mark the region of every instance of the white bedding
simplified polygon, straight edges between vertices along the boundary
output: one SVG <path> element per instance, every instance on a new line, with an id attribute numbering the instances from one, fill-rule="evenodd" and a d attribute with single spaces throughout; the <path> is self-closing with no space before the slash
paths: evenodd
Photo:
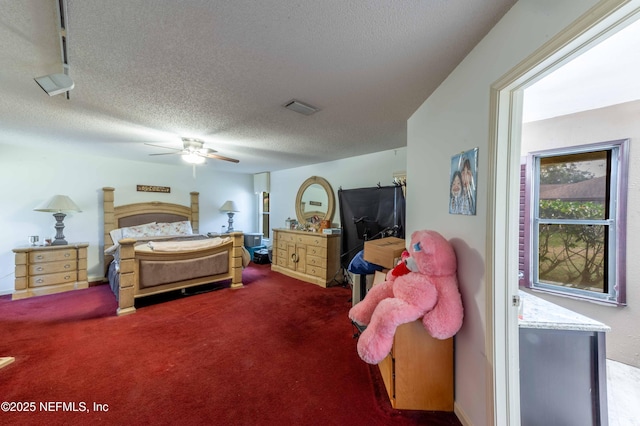
<path id="1" fill-rule="evenodd" d="M 150 241 L 145 244 L 135 246 L 135 251 L 146 252 L 171 252 L 196 250 L 215 247 L 228 242 L 232 239 L 228 237 L 222 238 L 217 237 L 215 238 L 210 238 L 199 240 L 171 241 Z"/>

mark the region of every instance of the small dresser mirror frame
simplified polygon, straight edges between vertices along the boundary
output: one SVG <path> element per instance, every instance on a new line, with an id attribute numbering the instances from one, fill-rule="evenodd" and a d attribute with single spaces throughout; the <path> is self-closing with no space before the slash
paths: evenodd
<path id="1" fill-rule="evenodd" d="M 311 222 L 313 217 L 317 216 L 319 221 L 326 220 L 332 222 L 335 211 L 335 199 L 332 187 L 326 179 L 316 176 L 312 176 L 303 182 L 298 191 L 295 204 L 296 214 L 298 220 L 300 224 Z M 323 188 L 326 195 L 326 200 L 325 199 L 319 201 L 321 205 L 317 206 L 317 211 L 305 208 L 307 202 L 314 203 L 318 202 L 314 200 L 308 201 L 307 199 L 312 192 L 318 188 L 312 186 L 317 185 Z M 326 206 L 322 205 L 325 200 Z"/>

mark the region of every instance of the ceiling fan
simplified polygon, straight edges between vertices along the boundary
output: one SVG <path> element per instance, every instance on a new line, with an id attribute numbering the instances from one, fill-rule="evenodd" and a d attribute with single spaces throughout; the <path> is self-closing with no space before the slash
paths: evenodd
<path id="1" fill-rule="evenodd" d="M 183 144 L 183 149 L 169 147 L 148 143 L 144 143 L 147 145 L 171 150 L 174 152 L 160 153 L 155 153 L 149 154 L 150 156 L 163 155 L 182 155 L 184 160 L 192 164 L 203 164 L 206 158 L 217 159 L 237 163 L 240 161 L 236 159 L 215 154 L 217 151 L 210 148 L 205 148 L 202 140 L 190 138 L 182 138 Z"/>

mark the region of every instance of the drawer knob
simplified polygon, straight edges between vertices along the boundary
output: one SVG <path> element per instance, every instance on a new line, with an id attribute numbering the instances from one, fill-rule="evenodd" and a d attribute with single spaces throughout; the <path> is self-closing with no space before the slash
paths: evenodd
<path id="1" fill-rule="evenodd" d="M 42 271 L 43 269 L 43 267 L 38 267 L 37 266 L 36 271 Z"/>
<path id="2" fill-rule="evenodd" d="M 38 283 L 43 283 L 43 279 L 41 278 L 40 278 L 35 281 Z"/>
<path id="3" fill-rule="evenodd" d="M 70 257 L 70 253 L 65 253 L 64 257 Z"/>
<path id="4" fill-rule="evenodd" d="M 71 277 L 72 276 L 68 275 L 64 277 L 65 280 L 69 280 Z"/>
<path id="5" fill-rule="evenodd" d="M 65 264 L 64 267 L 66 269 L 68 269 L 72 266 L 69 264 Z"/>
<path id="6" fill-rule="evenodd" d="M 291 256 L 292 261 L 295 263 L 297 263 L 299 260 L 299 258 L 297 254 L 295 253 L 294 252 Z"/>
<path id="7" fill-rule="evenodd" d="M 42 255 L 38 255 L 37 254 L 36 259 L 42 259 L 45 257 Z"/>

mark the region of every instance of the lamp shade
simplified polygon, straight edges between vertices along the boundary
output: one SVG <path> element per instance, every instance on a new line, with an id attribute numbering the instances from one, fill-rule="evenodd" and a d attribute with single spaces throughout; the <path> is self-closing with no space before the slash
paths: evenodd
<path id="1" fill-rule="evenodd" d="M 228 200 L 221 206 L 220 211 L 227 212 L 237 212 L 239 211 L 234 201 Z"/>
<path id="2" fill-rule="evenodd" d="M 34 211 L 47 212 L 51 212 L 74 211 L 81 212 L 81 210 L 68 196 L 64 195 L 56 195 L 51 198 L 35 208 L 34 207 Z"/>

